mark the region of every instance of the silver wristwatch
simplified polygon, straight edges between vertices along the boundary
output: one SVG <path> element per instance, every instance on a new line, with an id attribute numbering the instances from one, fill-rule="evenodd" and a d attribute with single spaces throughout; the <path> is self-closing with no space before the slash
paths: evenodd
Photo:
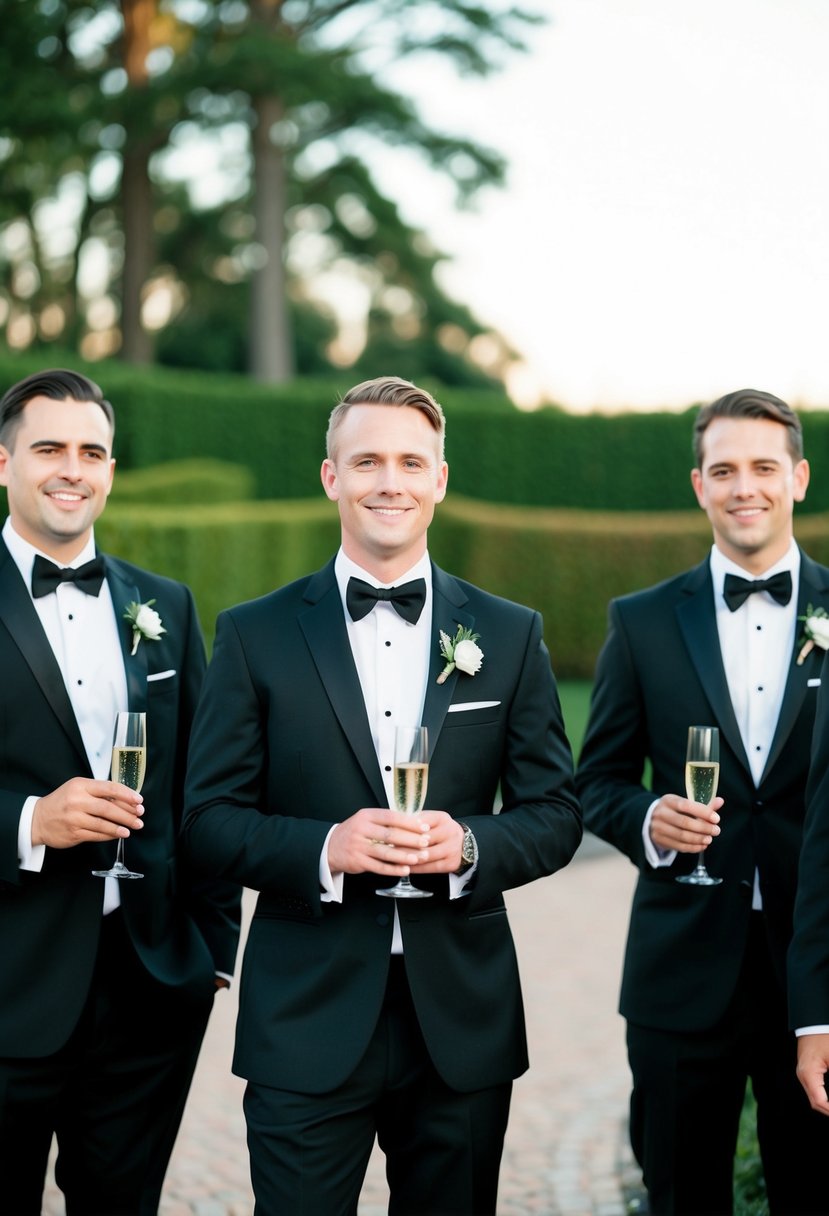
<path id="1" fill-rule="evenodd" d="M 474 835 L 468 825 L 459 821 L 461 826 L 464 830 L 461 854 L 462 859 L 460 865 L 454 872 L 457 876 L 461 876 L 473 865 L 478 861 L 478 848 Z"/>

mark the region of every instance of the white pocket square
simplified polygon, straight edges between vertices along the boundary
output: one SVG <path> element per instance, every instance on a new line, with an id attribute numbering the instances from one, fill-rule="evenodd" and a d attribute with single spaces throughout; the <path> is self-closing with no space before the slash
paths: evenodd
<path id="1" fill-rule="evenodd" d="M 821 683 L 821 678 L 810 678 L 807 682 L 807 687 L 819 687 Z"/>
<path id="2" fill-rule="evenodd" d="M 164 671 L 147 675 L 147 682 L 159 681 L 161 680 L 168 679 L 176 675 L 176 669 L 169 669 Z"/>
<path id="3" fill-rule="evenodd" d="M 498 706 L 502 703 L 499 701 L 477 701 L 479 702 L 455 703 L 450 705 L 447 712 L 453 712 L 470 711 Z"/>

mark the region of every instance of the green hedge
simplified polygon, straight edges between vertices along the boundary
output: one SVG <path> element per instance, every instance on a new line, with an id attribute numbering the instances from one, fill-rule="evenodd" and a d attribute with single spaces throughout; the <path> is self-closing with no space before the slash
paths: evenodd
<path id="1" fill-rule="evenodd" d="M 569 512 L 496 507 L 454 497 L 440 506 L 430 533 L 430 552 L 448 570 L 496 593 L 537 608 L 544 615 L 546 637 L 557 673 L 563 678 L 590 679 L 605 632 L 608 599 L 666 579 L 702 559 L 711 545 L 707 519 L 699 512 L 652 515 Z M 307 501 L 198 506 L 125 508 L 112 503 L 97 525 L 98 542 L 107 549 L 191 584 L 206 632 L 211 638 L 217 612 L 233 603 L 260 595 L 322 565 L 336 548 L 340 534 L 336 507 L 323 498 Z M 829 563 L 829 516 L 802 519 L 797 532 L 806 549 L 819 560 Z"/>
<path id="2" fill-rule="evenodd" d="M 146 504 L 176 504 L 241 502 L 255 497 L 255 481 L 253 473 L 247 466 L 212 459 L 192 459 L 167 462 L 139 469 L 117 470 L 109 505 Z"/>
<path id="3" fill-rule="evenodd" d="M 255 497 L 255 482 L 253 473 L 248 467 L 210 459 L 176 460 L 139 469 L 125 470 L 117 468 L 109 505 L 162 504 L 224 503 L 245 501 Z M 0 486 L 0 521 L 7 512 L 7 497 L 5 487 Z"/>
<path id="4" fill-rule="evenodd" d="M 500 394 L 441 389 L 429 384 L 445 406 L 448 421 L 447 444 L 452 492 L 487 502 L 590 510 L 675 511 L 695 508 L 690 482 L 692 412 L 571 415 L 553 408 L 522 414 Z M 309 498 L 317 493 L 328 413 L 353 380 L 346 371 L 337 381 L 299 381 L 274 387 L 256 384 L 245 377 L 131 367 L 112 361 L 85 367 L 115 403 L 118 419 L 115 451 L 124 470 L 197 456 L 243 463 L 252 469 L 261 499 Z M 804 414 L 804 429 L 813 475 L 805 513 L 829 511 L 829 412 Z M 0 388 L 45 364 L 44 356 L 0 354 Z M 83 367 L 75 357 L 50 351 L 50 362 Z"/>

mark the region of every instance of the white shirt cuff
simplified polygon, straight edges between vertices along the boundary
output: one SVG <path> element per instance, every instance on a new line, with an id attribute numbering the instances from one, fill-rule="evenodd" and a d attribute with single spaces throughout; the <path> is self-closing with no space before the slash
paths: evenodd
<path id="1" fill-rule="evenodd" d="M 451 873 L 448 875 L 449 881 L 449 897 L 450 901 L 458 898 L 466 894 L 466 887 L 476 872 L 478 867 L 477 860 L 472 866 L 461 875 Z"/>
<path id="2" fill-rule="evenodd" d="M 330 830 L 326 837 L 320 855 L 319 866 L 320 902 L 328 902 L 343 903 L 344 873 L 332 875 L 328 862 L 328 846 L 330 838 L 337 825 L 335 823 Z"/>
<path id="3" fill-rule="evenodd" d="M 660 800 L 656 798 L 649 807 L 643 824 L 642 835 L 646 859 L 652 868 L 659 868 L 671 865 L 677 856 L 676 850 L 664 849 L 654 844 L 650 834 L 650 827 L 653 813 Z"/>
<path id="4" fill-rule="evenodd" d="M 825 1034 L 829 1033 L 829 1025 L 815 1025 L 796 1029 L 795 1033 L 797 1037 L 814 1034 Z"/>
<path id="5" fill-rule="evenodd" d="M 45 845 L 32 845 L 32 822 L 34 809 L 39 800 L 38 796 L 30 796 L 24 803 L 19 821 L 18 834 L 18 857 L 20 869 L 33 872 L 38 872 L 42 870 L 45 858 Z"/>

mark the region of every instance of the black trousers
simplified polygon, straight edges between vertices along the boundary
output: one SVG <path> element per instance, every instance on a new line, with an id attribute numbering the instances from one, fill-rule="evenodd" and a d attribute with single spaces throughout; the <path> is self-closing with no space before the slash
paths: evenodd
<path id="1" fill-rule="evenodd" d="M 795 1074 L 797 1041 L 787 1027 L 786 1001 L 771 962 L 761 913 L 753 913 L 751 933 L 737 991 L 727 1014 L 716 1027 L 701 1033 L 675 1033 L 629 1024 L 627 1035 L 629 1060 L 633 1077 L 630 1119 L 631 1144 L 642 1170 L 653 1216 L 730 1216 L 733 1209 L 733 1168 L 739 1121 L 748 1078 L 757 1102 L 758 1134 L 771 1215 L 776 1216 L 824 1216 L 829 1210 L 825 1165 L 829 1152 L 829 1121 L 812 1110 Z"/>
<path id="2" fill-rule="evenodd" d="M 386 1156 L 386 1170 L 390 1191 L 389 1216 L 495 1216 L 500 1161 L 511 1099 L 511 1083 L 467 1094 L 452 1091 L 437 1074 L 428 1055 L 413 1008 L 402 958 L 393 957 L 383 1009 L 369 1049 L 354 1074 L 339 1089 L 320 1095 L 297 1094 L 249 1082 L 244 1102 L 257 1216 L 354 1216 L 375 1136 Z"/>
<path id="3" fill-rule="evenodd" d="M 51 1057 L 14 1059 L 0 1058 L 0 1213 L 4 1216 L 39 1216 L 49 1151 L 54 1133 L 59 1144 L 55 1178 L 65 1196 L 67 1216 L 152 1216 L 157 1211 L 166 1167 L 174 1144 L 212 1002 L 210 990 L 198 1004 L 155 982 L 139 963 L 126 932 L 120 910 L 105 917 L 93 984 L 80 1022 L 67 1044 Z"/>

